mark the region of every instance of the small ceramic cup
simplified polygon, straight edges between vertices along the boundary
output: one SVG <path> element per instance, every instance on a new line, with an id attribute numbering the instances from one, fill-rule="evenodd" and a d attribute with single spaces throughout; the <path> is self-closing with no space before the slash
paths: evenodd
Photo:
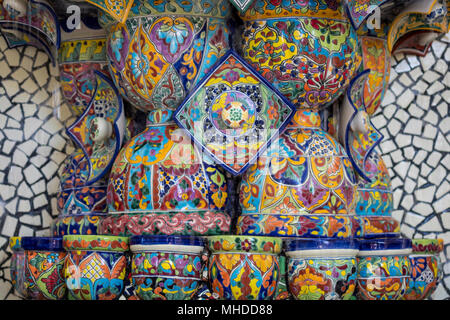
<path id="1" fill-rule="evenodd" d="M 132 264 L 131 268 L 132 280 L 136 295 L 143 300 L 191 300 L 197 292 L 201 283 L 202 266 L 202 253 L 205 246 L 204 240 L 200 237 L 184 236 L 147 235 L 149 236 L 134 236 L 130 238 L 130 247 L 132 254 Z"/>
<path id="2" fill-rule="evenodd" d="M 408 300 L 425 300 L 429 298 L 436 289 L 443 277 L 442 266 L 439 254 L 442 250 L 441 239 L 412 239 L 412 253 L 409 257 L 411 265 L 410 281 L 403 299 Z"/>
<path id="3" fill-rule="evenodd" d="M 288 280 L 289 290 L 292 296 L 298 300 L 350 300 L 353 296 L 356 285 L 357 275 L 357 262 L 356 256 L 358 252 L 358 244 L 356 239 L 352 238 L 341 239 L 327 238 L 306 238 L 302 239 L 290 240 L 285 243 L 285 252 L 288 259 Z"/>
<path id="4" fill-rule="evenodd" d="M 25 279 L 25 253 L 22 247 L 21 242 L 21 237 L 11 237 L 9 243 L 10 248 L 12 252 L 10 267 L 10 273 L 12 284 L 14 289 L 14 293 L 19 297 L 26 298 Z"/>
<path id="5" fill-rule="evenodd" d="M 412 251 L 412 244 L 410 239 L 398 238 L 379 238 L 377 239 L 365 239 L 359 240 L 359 250 L 357 258 L 357 270 L 358 274 L 357 283 L 357 293 L 356 295 L 359 300 L 400 300 L 406 292 L 410 278 L 410 273 L 411 269 L 409 255 Z"/>
<path id="6" fill-rule="evenodd" d="M 63 247 L 61 237 L 22 237 L 21 240 L 23 249 L 25 253 L 25 287 L 27 299 L 38 300 L 63 300 L 66 296 L 66 285 L 64 279 L 64 261 L 66 256 L 66 252 Z"/>
<path id="7" fill-rule="evenodd" d="M 227 236 L 214 236 L 208 237 L 208 247 L 211 252 L 211 256 L 209 261 L 208 274 L 211 290 L 218 295 L 220 299 L 231 300 L 269 300 L 274 298 L 279 280 L 280 276 L 279 256 L 281 252 L 281 248 L 282 242 L 281 238 L 267 237 L 237 236 L 229 235 Z"/>
<path id="8" fill-rule="evenodd" d="M 127 237 L 121 237 L 102 235 L 69 235 L 63 237 L 64 248 L 68 253 L 65 263 L 64 268 L 65 279 L 69 294 L 69 299 L 74 300 L 114 300 L 119 299 L 124 289 L 127 267 L 127 258 L 126 253 L 129 249 Z"/>

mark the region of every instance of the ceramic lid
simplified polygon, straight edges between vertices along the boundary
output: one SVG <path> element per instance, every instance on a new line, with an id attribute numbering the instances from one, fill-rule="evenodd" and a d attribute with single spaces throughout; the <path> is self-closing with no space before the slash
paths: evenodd
<path id="1" fill-rule="evenodd" d="M 363 239 L 359 240 L 359 256 L 378 255 L 401 255 L 408 254 L 412 252 L 412 243 L 411 239 L 403 238 L 379 238 L 377 239 Z"/>
<path id="2" fill-rule="evenodd" d="M 284 244 L 286 255 L 290 257 L 325 257 L 348 256 L 356 256 L 359 247 L 358 240 L 354 238 L 303 238 L 305 239 L 286 240 Z"/>
<path id="3" fill-rule="evenodd" d="M 21 241 L 23 250 L 32 250 L 53 251 L 64 251 L 62 237 L 22 237 Z"/>

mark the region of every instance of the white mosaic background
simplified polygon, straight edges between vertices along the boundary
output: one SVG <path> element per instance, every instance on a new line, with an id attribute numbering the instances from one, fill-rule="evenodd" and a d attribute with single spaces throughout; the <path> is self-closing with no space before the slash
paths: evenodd
<path id="1" fill-rule="evenodd" d="M 450 120 L 448 108 L 450 101 L 450 34 L 440 41 L 435 41 L 428 55 L 424 58 L 397 56 L 393 58 L 393 67 L 391 75 L 391 84 L 381 107 L 374 116 L 373 121 L 377 128 L 386 136 L 378 148 L 390 171 L 394 194 L 394 209 L 393 216 L 401 222 L 401 233 L 408 238 L 444 238 L 445 249 L 441 256 L 444 263 L 444 280 L 431 298 L 437 300 L 450 299 Z M 61 102 L 60 88 L 58 81 L 59 69 L 52 65 L 47 55 L 31 47 L 8 49 L 5 40 L 0 35 L 0 299 L 18 299 L 12 292 L 9 269 L 11 252 L 8 246 L 9 236 L 48 236 L 51 222 L 57 217 L 56 198 L 59 185 L 59 174 L 64 160 L 73 150 L 72 143 L 65 133 L 65 126 L 73 120 L 69 109 Z"/>

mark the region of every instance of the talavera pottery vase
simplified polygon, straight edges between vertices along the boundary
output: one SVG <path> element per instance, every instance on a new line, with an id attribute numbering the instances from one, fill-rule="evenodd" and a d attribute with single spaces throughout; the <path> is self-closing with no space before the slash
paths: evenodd
<path id="1" fill-rule="evenodd" d="M 358 40 L 356 32 L 346 15 L 342 1 L 300 1 L 294 2 L 284 1 L 254 0 L 252 4 L 244 13 L 240 15 L 244 23 L 241 41 L 238 45 L 238 50 L 244 59 L 248 62 L 283 94 L 297 107 L 311 109 L 331 104 L 338 98 L 353 76 L 361 61 L 358 50 Z"/>
<path id="2" fill-rule="evenodd" d="M 379 238 L 373 239 L 359 240 L 359 250 L 357 258 L 357 269 L 358 275 L 357 282 L 357 298 L 360 300 L 400 300 L 404 295 L 409 284 L 410 280 L 411 264 L 408 256 L 412 251 L 411 239 L 397 238 Z"/>
<path id="3" fill-rule="evenodd" d="M 436 289 L 443 276 L 442 264 L 439 255 L 443 248 L 441 239 L 412 239 L 412 253 L 409 257 L 411 264 L 411 279 L 405 294 L 403 298 L 406 300 L 426 300 L 430 298 L 432 294 Z"/>
<path id="4" fill-rule="evenodd" d="M 26 298 L 25 277 L 25 268 L 26 256 L 21 244 L 21 237 L 11 237 L 9 241 L 9 246 L 12 251 L 10 266 L 10 272 L 11 280 L 14 290 L 15 294 L 23 298 Z"/>
<path id="5" fill-rule="evenodd" d="M 71 234 L 97 234 L 100 218 L 107 212 L 106 197 L 108 173 L 123 142 L 125 131 L 125 121 L 123 101 L 109 76 L 106 54 L 106 33 L 99 25 L 89 26 L 82 23 L 80 29 L 70 30 L 64 30 L 61 47 L 59 51 L 60 79 L 63 94 L 67 104 L 77 116 L 74 122 L 68 125 L 67 132 L 69 136 L 74 142 L 77 148 L 66 160 L 61 177 L 58 205 L 59 215 L 52 225 L 53 234 L 61 236 Z"/>
<path id="6" fill-rule="evenodd" d="M 131 272 L 136 295 L 143 300 L 190 300 L 197 292 L 200 286 L 201 280 L 201 274 L 203 267 L 201 256 L 205 246 L 204 240 L 200 237 L 186 236 L 174 236 L 156 235 L 154 236 L 134 236 L 130 238 L 130 242 L 132 254 L 132 265 Z"/>
<path id="7" fill-rule="evenodd" d="M 66 251 L 68 252 L 65 263 L 64 268 L 65 279 L 69 295 L 69 299 L 82 300 L 115 300 L 119 299 L 123 291 L 127 268 L 127 260 L 126 253 L 129 249 L 127 237 L 122 237 L 95 235 L 69 235 L 63 237 L 63 244 Z"/>
<path id="8" fill-rule="evenodd" d="M 64 263 L 67 252 L 63 249 L 62 237 L 21 237 L 22 247 L 25 252 L 25 280 L 26 298 L 33 300 L 63 300 L 66 296 L 66 286 L 64 278 Z"/>
<path id="9" fill-rule="evenodd" d="M 319 239 L 303 238 L 302 239 L 288 240 L 285 246 L 285 251 L 288 258 L 288 278 L 289 290 L 292 296 L 298 300 L 351 300 L 356 287 L 357 279 L 357 264 L 356 257 L 359 247 L 356 239 L 343 239 L 323 238 Z"/>
<path id="10" fill-rule="evenodd" d="M 208 71 L 221 56 L 225 53 L 229 46 L 229 32 L 225 20 L 230 12 L 229 0 L 214 0 L 170 1 L 156 2 L 152 0 L 135 0 L 130 10 L 125 23 L 120 23 L 108 14 L 102 11 L 99 17 L 99 21 L 108 34 L 107 51 L 111 74 L 123 97 L 140 110 L 147 111 L 161 108 L 173 110 L 182 102 L 188 92 Z"/>
<path id="11" fill-rule="evenodd" d="M 279 257 L 282 247 L 282 238 L 268 237 L 234 236 L 228 235 L 226 236 L 214 236 L 208 237 L 208 247 L 211 253 L 208 270 L 208 275 L 212 292 L 218 295 L 219 299 L 230 300 L 269 300 L 274 298 L 276 291 L 280 275 Z"/>
<path id="12" fill-rule="evenodd" d="M 344 238 L 361 236 L 361 224 L 355 217 L 356 189 L 356 177 L 349 159 L 343 147 L 330 135 L 320 128 L 321 119 L 317 111 L 299 109 L 285 130 L 245 173 L 240 184 L 239 195 L 242 212 L 237 221 L 237 233 L 245 235 L 287 237 L 335 237 Z"/>
<path id="13" fill-rule="evenodd" d="M 102 221 L 100 233 L 124 236 L 161 234 L 170 235 L 196 235 L 200 236 L 230 233 L 231 219 L 227 209 L 230 204 L 228 195 L 230 192 L 228 182 L 219 167 L 208 157 L 200 152 L 188 135 L 171 120 L 172 112 L 168 110 L 156 110 L 149 112 L 147 126 L 144 131 L 131 139 L 121 150 L 111 171 L 107 198 L 109 213 Z"/>

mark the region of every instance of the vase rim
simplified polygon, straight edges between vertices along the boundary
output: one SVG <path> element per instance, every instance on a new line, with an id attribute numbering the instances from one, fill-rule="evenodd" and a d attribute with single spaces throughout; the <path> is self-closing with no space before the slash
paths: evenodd
<path id="1" fill-rule="evenodd" d="M 21 245 L 24 250 L 32 250 L 53 251 L 64 251 L 63 244 L 63 237 L 47 237 L 29 236 L 21 237 Z"/>
<path id="2" fill-rule="evenodd" d="M 105 235 L 67 235 L 63 237 L 63 245 L 66 251 L 72 251 L 77 250 L 86 251 L 127 251 L 129 246 L 128 245 L 129 240 L 128 237 Z M 107 243 L 112 243 L 115 242 L 119 245 L 112 246 Z M 91 247 L 92 243 L 95 245 Z M 98 245 L 95 244 L 98 243 Z"/>
<path id="3" fill-rule="evenodd" d="M 205 247 L 205 241 L 202 237 L 198 236 L 188 235 L 138 235 L 130 237 L 130 246 L 165 245 L 171 245 L 194 246 L 198 246 Z"/>
<path id="4" fill-rule="evenodd" d="M 372 254 L 384 254 L 388 255 L 390 254 L 394 255 L 399 254 L 409 254 L 412 250 L 412 243 L 411 239 L 398 237 L 396 238 L 388 238 L 384 238 L 364 239 L 359 240 L 359 255 L 364 256 Z"/>

